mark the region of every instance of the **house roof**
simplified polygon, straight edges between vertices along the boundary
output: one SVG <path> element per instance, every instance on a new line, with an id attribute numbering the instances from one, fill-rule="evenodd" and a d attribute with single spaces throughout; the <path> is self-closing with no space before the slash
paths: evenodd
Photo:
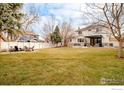
<path id="1" fill-rule="evenodd" d="M 32 31 L 26 31 L 22 30 L 23 35 L 35 35 L 39 36 L 39 35 Z"/>
<path id="2" fill-rule="evenodd" d="M 95 24 L 92 24 L 80 29 L 79 27 L 77 31 L 76 29 L 76 32 L 80 31 L 84 31 L 92 29 L 99 27 L 103 27 L 99 24 L 93 23 Z"/>
<path id="3" fill-rule="evenodd" d="M 104 36 L 100 35 L 89 35 L 91 36 L 86 36 L 84 37 L 91 38 L 102 38 Z"/>
<path id="4" fill-rule="evenodd" d="M 25 31 L 25 34 L 28 35 L 39 35 L 31 31 Z"/>

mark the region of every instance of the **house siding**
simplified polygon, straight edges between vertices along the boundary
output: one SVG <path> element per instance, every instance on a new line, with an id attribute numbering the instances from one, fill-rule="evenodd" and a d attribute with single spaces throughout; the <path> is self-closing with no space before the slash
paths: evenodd
<path id="1" fill-rule="evenodd" d="M 84 47 L 86 42 L 88 44 L 90 44 L 86 46 L 90 47 L 91 45 L 91 38 L 85 38 L 88 36 L 92 36 L 90 37 L 94 36 L 102 36 L 101 40 L 102 44 L 102 47 L 118 47 L 118 43 L 116 39 L 113 38 L 115 37 L 111 37 L 112 35 L 110 31 L 107 31 L 109 30 L 103 27 L 97 26 L 96 26 L 92 28 L 90 25 L 90 28 L 86 27 L 88 28 L 79 29 L 75 31 L 75 36 L 71 41 L 70 43 L 69 41 L 69 45 L 74 46 L 77 44 L 77 46 Z M 78 42 L 78 39 L 80 38 L 84 39 L 84 42 Z M 100 44 L 98 41 L 98 39 L 94 39 L 95 44 L 98 44 L 96 43 Z M 83 31 L 81 32 L 83 33 L 80 32 L 80 35 L 79 32 L 79 31 Z M 96 45 L 99 46 L 101 45 Z M 96 38 L 98 37 L 94 37 Z M 124 44 L 123 45 L 124 47 Z"/>

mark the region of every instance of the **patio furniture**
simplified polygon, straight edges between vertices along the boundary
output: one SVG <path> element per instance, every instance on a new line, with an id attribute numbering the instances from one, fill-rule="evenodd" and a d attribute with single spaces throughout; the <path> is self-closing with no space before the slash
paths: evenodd
<path id="1" fill-rule="evenodd" d="M 19 51 L 19 50 L 18 46 L 14 46 L 15 51 Z"/>
<path id="2" fill-rule="evenodd" d="M 34 51 L 34 46 L 33 46 L 29 49 L 32 51 Z"/>

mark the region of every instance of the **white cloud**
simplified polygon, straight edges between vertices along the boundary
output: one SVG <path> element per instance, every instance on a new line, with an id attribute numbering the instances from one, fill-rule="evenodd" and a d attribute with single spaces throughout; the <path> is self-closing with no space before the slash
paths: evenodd
<path id="1" fill-rule="evenodd" d="M 69 21 L 67 20 L 72 19 L 76 28 L 77 28 L 77 26 L 81 25 L 82 21 L 83 21 L 82 16 L 83 13 L 81 11 L 81 4 L 63 4 L 63 7 L 61 8 L 56 9 L 58 8 L 55 9 L 50 9 L 49 12 L 54 15 L 55 15 L 58 20 L 63 21 Z"/>
<path id="2" fill-rule="evenodd" d="M 56 19 L 56 24 L 60 23 L 58 24 L 60 24 L 64 21 L 69 21 L 71 19 L 73 22 L 75 29 L 83 23 L 83 18 L 82 16 L 83 12 L 81 12 L 81 8 L 83 4 L 65 3 L 60 4 L 54 3 L 56 4 L 47 3 L 49 4 L 34 4 L 35 8 L 37 11 L 38 12 L 41 14 L 41 20 L 38 21 L 40 21 L 37 25 L 37 27 L 35 24 L 35 28 L 36 32 L 40 33 L 41 29 L 42 31 L 41 27 L 42 28 L 44 23 L 48 21 L 50 15 L 54 15 Z M 29 6 L 31 5 L 29 4 L 28 4 Z"/>
<path id="3" fill-rule="evenodd" d="M 63 4 L 63 7 L 61 8 L 57 8 L 59 9 L 55 8 L 57 9 L 52 8 L 54 9 L 51 8 L 49 11 L 51 11 L 49 12 L 55 15 L 59 15 L 63 17 L 63 16 L 66 17 L 79 17 L 81 13 L 80 10 L 80 4 Z"/>

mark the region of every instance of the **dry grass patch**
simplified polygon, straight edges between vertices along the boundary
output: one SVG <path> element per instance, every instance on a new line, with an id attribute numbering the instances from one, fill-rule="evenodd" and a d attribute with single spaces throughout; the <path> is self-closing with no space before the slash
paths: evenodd
<path id="1" fill-rule="evenodd" d="M 116 49 L 102 48 L 84 48 L 86 49 L 78 48 L 52 48 L 50 49 L 43 49 L 39 51 L 35 52 L 21 53 L 4 54 L 0 54 L 0 84 L 3 85 L 99 85 L 103 84 L 108 85 L 108 84 L 117 85 L 123 85 L 124 83 L 124 59 L 118 59 L 115 57 L 116 53 Z M 102 82 L 101 79 L 105 79 L 105 82 Z M 106 80 L 110 79 L 109 80 L 109 81 Z"/>

